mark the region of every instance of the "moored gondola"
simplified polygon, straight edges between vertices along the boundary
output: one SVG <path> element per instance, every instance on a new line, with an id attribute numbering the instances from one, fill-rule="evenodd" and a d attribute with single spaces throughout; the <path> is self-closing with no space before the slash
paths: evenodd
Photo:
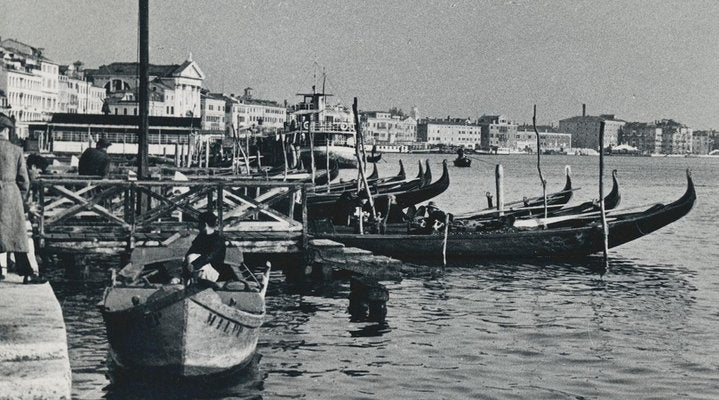
<path id="1" fill-rule="evenodd" d="M 508 227 L 492 231 L 450 230 L 446 242 L 446 254 L 448 260 L 468 259 L 474 261 L 495 258 L 561 258 L 586 256 L 603 250 L 602 227 L 596 212 L 592 215 L 584 217 L 579 216 L 564 222 L 564 226 L 556 226 L 548 225 L 548 228 L 520 229 Z M 687 187 L 685 193 L 677 200 L 667 205 L 657 204 L 644 211 L 628 213 L 617 211 L 609 213 L 607 217 L 609 233 L 609 247 L 612 248 L 639 238 L 657 230 L 681 218 L 691 210 L 696 199 L 696 195 L 690 173 L 687 170 Z M 330 239 L 350 246 L 401 259 L 425 260 L 442 258 L 444 238 L 442 234 L 426 235 L 396 234 L 352 234 L 317 232 L 314 237 Z"/>

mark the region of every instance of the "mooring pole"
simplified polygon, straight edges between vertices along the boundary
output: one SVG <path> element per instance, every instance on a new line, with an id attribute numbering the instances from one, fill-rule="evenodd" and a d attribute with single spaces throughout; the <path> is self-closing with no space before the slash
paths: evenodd
<path id="1" fill-rule="evenodd" d="M 504 213 L 504 198 L 503 175 L 503 168 L 501 164 L 497 164 L 495 170 L 496 189 L 497 205 L 497 210 L 499 211 L 498 215 L 503 217 Z"/>
<path id="2" fill-rule="evenodd" d="M 603 235 L 603 253 L 605 264 L 605 268 L 608 269 L 608 246 L 609 234 L 606 217 L 606 213 L 604 199 L 603 177 L 604 165 L 604 148 L 603 144 L 605 125 L 605 121 L 600 121 L 599 142 L 600 147 L 599 168 L 599 196 Z"/>
<path id="3" fill-rule="evenodd" d="M 330 179 L 331 181 L 330 172 L 330 153 L 329 149 L 330 145 L 330 134 L 327 134 L 326 139 L 326 149 L 325 153 L 326 161 L 326 170 L 327 176 L 326 189 L 326 193 L 330 193 Z"/>
<path id="4" fill-rule="evenodd" d="M 543 176 L 540 163 L 541 157 L 541 153 L 540 136 L 537 129 L 536 124 L 536 103 L 533 108 L 533 128 L 536 136 L 537 144 L 537 168 L 542 186 L 543 194 L 543 200 L 544 218 L 546 219 L 548 216 L 547 206 L 546 181 Z"/>
<path id="5" fill-rule="evenodd" d="M 370 205 L 371 211 L 372 220 L 375 221 L 377 220 L 377 216 L 372 195 L 366 179 L 365 173 L 362 161 L 359 153 L 359 149 L 357 146 L 355 152 L 358 163 L 361 180 L 365 188 L 368 197 L 368 201 Z M 362 139 L 362 134 L 359 123 L 358 104 L 357 97 L 354 98 L 353 107 L 356 136 Z M 356 137 L 355 141 L 357 144 L 357 137 Z"/>
<path id="6" fill-rule="evenodd" d="M 449 214 L 446 214 L 445 219 L 444 235 L 443 246 L 443 267 L 446 267 L 447 261 L 446 253 L 448 236 L 449 222 Z"/>
<path id="7" fill-rule="evenodd" d="M 148 146 L 149 124 L 149 104 L 148 100 L 149 84 L 149 0 L 139 0 L 139 94 L 138 98 L 139 102 L 138 153 L 137 168 L 138 176 L 138 180 L 146 180 L 149 176 Z M 146 210 L 149 206 L 147 197 L 138 192 L 138 206 L 141 211 Z"/>

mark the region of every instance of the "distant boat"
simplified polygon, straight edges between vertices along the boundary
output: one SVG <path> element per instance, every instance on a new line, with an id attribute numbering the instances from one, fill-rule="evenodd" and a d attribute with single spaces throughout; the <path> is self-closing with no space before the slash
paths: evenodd
<path id="1" fill-rule="evenodd" d="M 253 275 L 222 283 L 194 284 L 186 287 L 181 284 L 151 285 L 139 275 L 137 280 L 144 283 L 125 285 L 114 285 L 106 289 L 100 308 L 106 327 L 112 362 L 120 369 L 135 373 L 188 378 L 215 376 L 240 369 L 252 361 L 257 346 L 259 331 L 265 315 L 265 295 L 269 278 L 269 268 L 259 280 Z M 147 264 L 168 260 L 161 257 L 150 257 Z M 228 248 L 227 260 L 232 258 L 233 248 Z M 178 258 L 169 253 L 168 259 Z M 138 274 L 145 273 L 140 266 Z M 238 270 L 236 262 L 232 270 Z"/>

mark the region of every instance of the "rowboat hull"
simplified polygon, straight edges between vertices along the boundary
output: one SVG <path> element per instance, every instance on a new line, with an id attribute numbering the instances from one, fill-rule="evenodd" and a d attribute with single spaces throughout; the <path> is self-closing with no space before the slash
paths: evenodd
<path id="1" fill-rule="evenodd" d="M 209 288 L 195 292 L 176 286 L 159 288 L 133 288 L 111 287 L 106 290 L 102 312 L 106 327 L 112 360 L 119 368 L 135 372 L 187 378 L 213 376 L 240 369 L 252 361 L 257 346 L 259 329 L 264 315 L 264 301 L 257 292 L 216 291 Z M 245 309 L 238 308 L 237 304 L 242 304 Z"/>

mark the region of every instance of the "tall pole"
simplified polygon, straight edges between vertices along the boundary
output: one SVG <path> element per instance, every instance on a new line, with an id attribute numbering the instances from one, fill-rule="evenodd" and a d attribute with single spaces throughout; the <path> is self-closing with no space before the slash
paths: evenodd
<path id="1" fill-rule="evenodd" d="M 139 64 L 139 112 L 140 118 L 138 136 L 138 179 L 142 180 L 149 177 L 148 146 L 149 125 L 148 88 L 149 78 L 148 74 L 149 62 L 149 0 L 139 0 L 139 35 L 140 39 Z"/>
<path id="2" fill-rule="evenodd" d="M 601 120 L 600 124 L 599 139 L 600 148 L 599 169 L 599 196 L 603 235 L 603 253 L 606 269 L 608 266 L 608 240 L 609 236 L 604 199 L 603 177 L 604 165 L 604 153 L 603 149 L 605 122 Z"/>
<path id="3" fill-rule="evenodd" d="M 359 118 L 358 107 L 358 101 L 356 96 L 353 102 L 353 108 L 355 127 L 356 136 L 355 141 L 356 144 L 355 153 L 358 163 L 358 167 L 360 175 L 361 181 L 366 191 L 368 198 L 368 200 L 371 210 L 372 221 L 377 221 L 377 216 L 372 195 L 366 179 L 363 163 L 360 156 L 359 151 L 358 143 L 357 139 L 362 137 Z M 389 212 L 389 209 L 386 211 Z"/>
<path id="4" fill-rule="evenodd" d="M 540 136 L 537 129 L 536 124 L 536 103 L 533 108 L 533 129 L 535 133 L 537 142 L 537 168 L 542 186 L 543 192 L 543 200 L 544 218 L 546 219 L 548 215 L 547 206 L 546 181 L 543 176 L 540 163 L 541 157 Z"/>

